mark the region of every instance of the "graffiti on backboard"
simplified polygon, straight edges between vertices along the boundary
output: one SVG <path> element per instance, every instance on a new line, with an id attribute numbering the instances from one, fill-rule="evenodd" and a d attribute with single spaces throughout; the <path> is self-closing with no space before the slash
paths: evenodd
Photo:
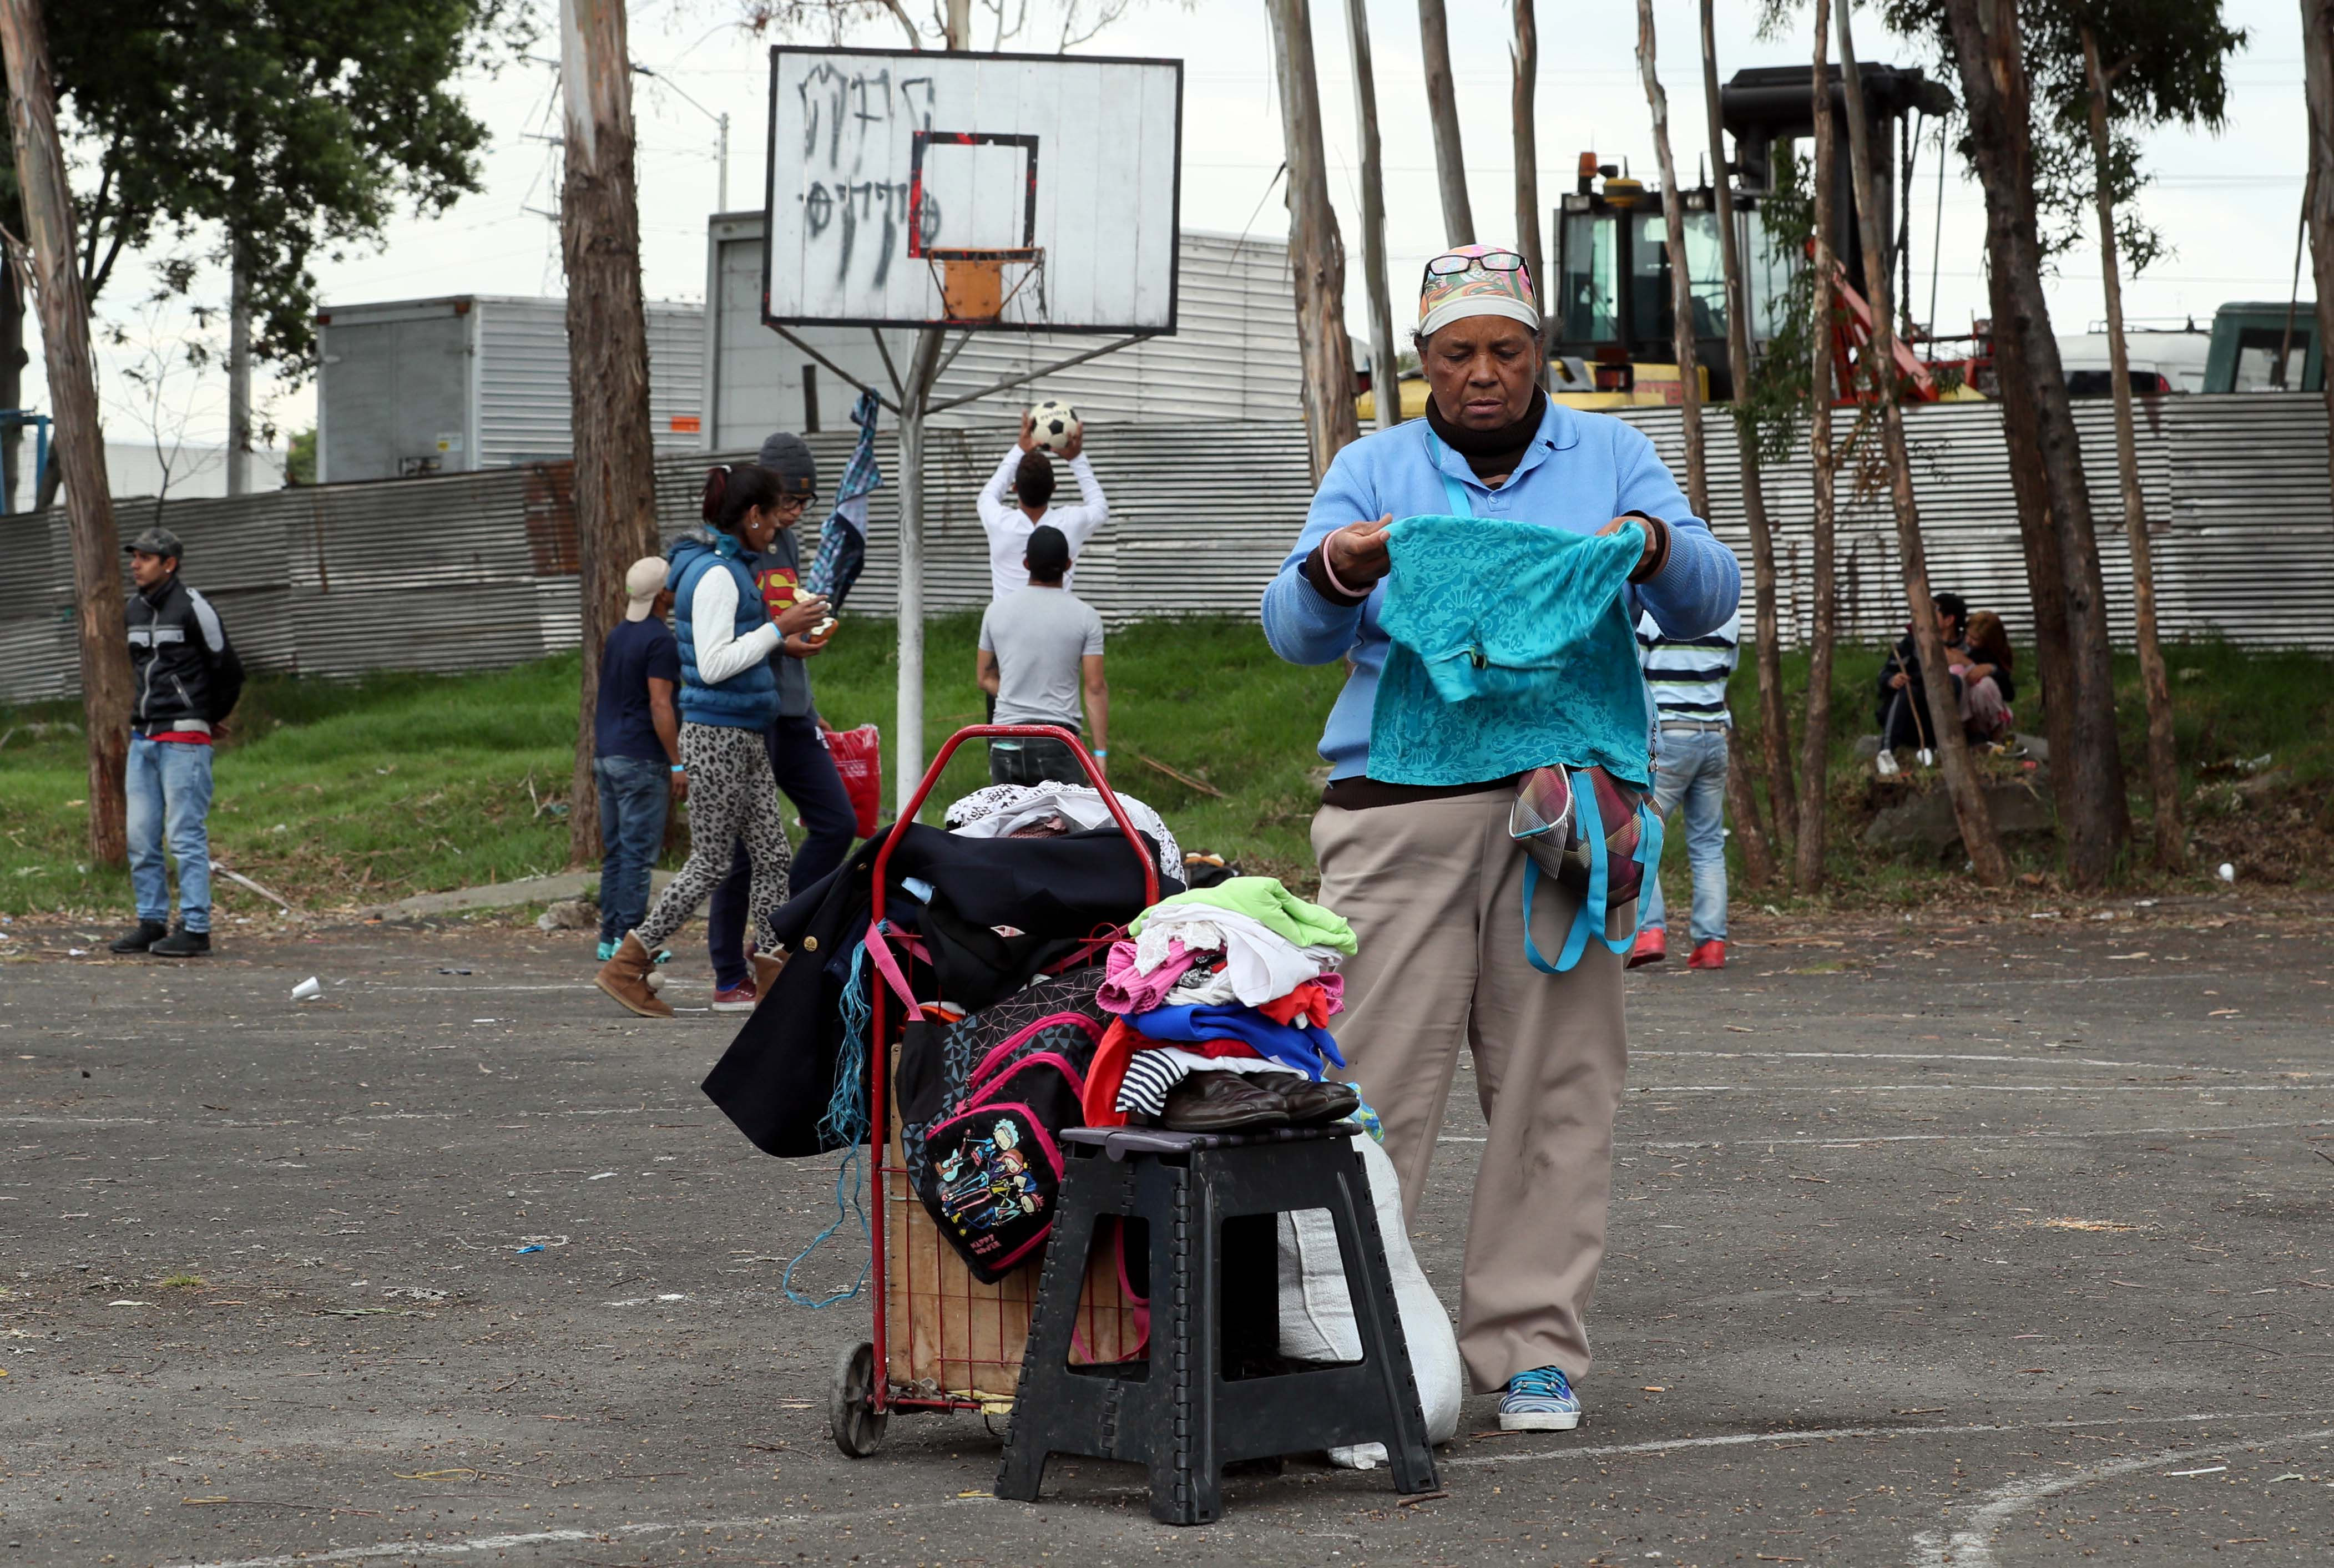
<path id="1" fill-rule="evenodd" d="M 881 288 L 894 259 L 906 249 L 911 188 L 904 168 L 886 167 L 886 155 L 903 142 L 895 129 L 903 121 L 910 131 L 931 130 L 935 86 L 930 76 L 898 76 L 888 67 L 850 70 L 821 62 L 797 85 L 803 113 L 800 155 L 808 176 L 800 194 L 806 247 L 833 252 L 837 282 L 849 278 L 855 265 L 872 268 L 872 283 Z M 917 226 L 926 245 L 940 237 L 943 217 L 939 203 L 928 188 L 917 215 Z"/>

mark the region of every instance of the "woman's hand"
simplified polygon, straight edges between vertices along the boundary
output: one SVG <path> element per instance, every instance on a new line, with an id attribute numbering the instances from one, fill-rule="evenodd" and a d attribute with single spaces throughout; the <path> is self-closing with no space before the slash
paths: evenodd
<path id="1" fill-rule="evenodd" d="M 1599 536 L 1613 534 L 1620 531 L 1625 525 L 1635 524 L 1640 527 L 1644 535 L 1644 544 L 1635 570 L 1642 570 L 1653 557 L 1658 546 L 1658 536 L 1653 523 L 1640 515 L 1629 515 L 1615 518 L 1597 531 Z"/>
<path id="2" fill-rule="evenodd" d="M 1394 522 L 1390 512 L 1373 521 L 1356 522 L 1333 532 L 1325 542 L 1325 561 L 1336 581 L 1355 593 L 1361 593 L 1388 573 L 1391 564 L 1386 532 Z"/>
<path id="3" fill-rule="evenodd" d="M 797 599 L 775 617 L 775 623 L 784 639 L 794 639 L 808 631 L 827 617 L 829 611 L 828 600 L 818 596 L 805 596 Z"/>

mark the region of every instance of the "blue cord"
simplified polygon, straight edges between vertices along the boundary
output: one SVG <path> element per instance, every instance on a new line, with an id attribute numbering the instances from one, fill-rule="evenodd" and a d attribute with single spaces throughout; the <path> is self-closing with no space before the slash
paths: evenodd
<path id="1" fill-rule="evenodd" d="M 834 1089 L 818 1127 L 823 1140 L 844 1146 L 844 1155 L 837 1169 L 835 1192 L 838 1218 L 815 1236 L 787 1264 L 781 1288 L 790 1302 L 816 1310 L 856 1296 L 864 1286 L 872 1260 L 872 1232 L 863 1206 L 865 1170 L 858 1164 L 869 1124 L 865 1076 L 872 1017 L 864 946 L 856 952 L 839 1005 L 844 1030 L 837 1058 Z M 853 1286 L 818 1300 L 796 1291 L 790 1283 L 796 1268 L 847 1224 L 854 1213 L 871 1249 Z"/>

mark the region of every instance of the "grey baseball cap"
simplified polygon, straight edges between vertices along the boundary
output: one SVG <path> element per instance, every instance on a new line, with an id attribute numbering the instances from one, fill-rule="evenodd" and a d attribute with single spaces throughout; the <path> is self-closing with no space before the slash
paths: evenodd
<path id="1" fill-rule="evenodd" d="M 802 436 L 783 431 L 769 435 L 761 445 L 757 459 L 757 465 L 778 476 L 782 494 L 788 495 L 815 495 L 817 486 L 817 469 L 815 456 Z"/>
<path id="2" fill-rule="evenodd" d="M 175 559 L 183 556 L 183 547 L 178 536 L 167 528 L 153 524 L 146 528 L 123 548 L 126 553 L 143 553 Z"/>

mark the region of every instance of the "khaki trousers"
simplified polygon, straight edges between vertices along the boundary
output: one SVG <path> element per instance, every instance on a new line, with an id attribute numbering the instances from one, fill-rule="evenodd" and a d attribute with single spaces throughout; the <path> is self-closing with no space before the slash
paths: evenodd
<path id="1" fill-rule="evenodd" d="M 1345 1009 L 1334 1028 L 1355 1083 L 1382 1118 L 1411 1220 L 1423 1192 L 1461 1046 L 1470 1051 L 1489 1135 L 1475 1179 L 1465 1254 L 1458 1343 L 1474 1391 L 1493 1392 L 1519 1372 L 1553 1363 L 1577 1380 L 1592 1361 L 1584 1322 L 1604 1253 L 1614 1126 L 1626 1061 L 1621 957 L 1594 940 L 1574 969 L 1556 976 L 1537 972 L 1525 958 L 1521 893 L 1526 854 L 1506 832 L 1511 791 L 1501 791 L 1358 810 L 1322 807 L 1311 825 L 1325 903 L 1354 926 L 1360 951 L 1346 966 Z M 1541 956 L 1554 962 L 1580 901 L 1543 876 L 1535 893 L 1534 934 Z M 1632 929 L 1635 903 L 1612 910 L 1608 932 Z"/>

